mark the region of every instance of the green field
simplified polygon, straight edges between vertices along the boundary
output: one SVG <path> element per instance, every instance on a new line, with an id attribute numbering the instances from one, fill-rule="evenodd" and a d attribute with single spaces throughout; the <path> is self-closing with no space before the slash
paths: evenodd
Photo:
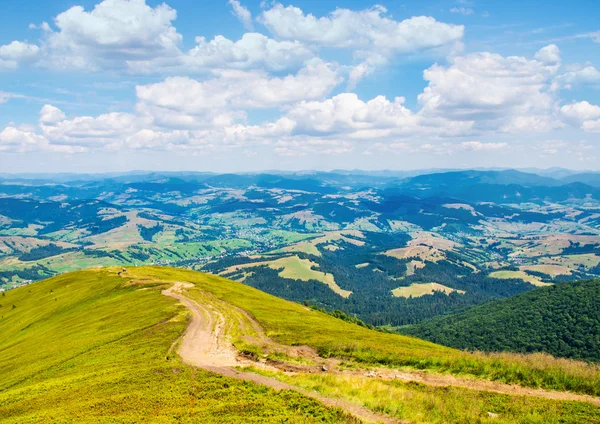
<path id="1" fill-rule="evenodd" d="M 187 322 L 187 311 L 173 299 L 161 295 L 160 290 L 182 281 L 195 284 L 186 296 L 202 303 L 221 304 L 228 308 L 228 317 L 255 318 L 270 339 L 287 346 L 313 346 L 322 358 L 337 358 L 342 368 L 353 371 L 393 367 L 404 372 L 427 372 L 440 376 L 453 374 L 468 381 L 495 381 L 600 395 L 600 370 L 582 363 L 541 356 L 469 354 L 410 337 L 374 331 L 219 277 L 180 269 L 153 267 L 131 267 L 120 277 L 120 268 L 83 271 L 64 275 L 10 291 L 0 298 L 0 421 L 13 423 L 40 422 L 318 422 L 357 422 L 354 418 L 290 390 L 275 391 L 249 382 L 243 382 L 184 365 L 170 348 L 183 332 Z M 600 423 L 600 409 L 588 403 L 506 395 L 455 387 L 436 387 L 416 383 L 365 377 L 361 374 L 339 375 L 298 373 L 293 377 L 281 372 L 273 372 L 273 377 L 305 389 L 343 400 L 401 420 L 437 423 L 459 422 Z M 253 345 L 240 326 L 229 329 L 235 345 L 268 353 L 268 346 Z M 265 375 L 271 371 L 257 370 Z"/>
<path id="2" fill-rule="evenodd" d="M 171 299 L 161 295 L 158 287 L 149 285 L 145 291 L 112 273 L 104 271 L 85 271 L 62 276 L 11 291 L 1 297 L 0 342 L 0 421 L 8 423 L 51 422 L 158 422 L 167 423 L 190 422 L 297 422 L 355 422 L 338 410 L 331 409 L 291 391 L 278 392 L 253 384 L 230 379 L 183 365 L 175 354 L 164 360 L 169 348 L 186 327 L 186 312 Z"/>
<path id="3" fill-rule="evenodd" d="M 228 282 L 220 277 L 183 270 L 153 267 L 131 268 L 128 273 L 132 278 L 144 280 L 185 281 L 196 283 L 198 288 L 211 293 L 221 300 L 248 311 L 266 330 L 268 336 L 286 345 L 299 346 L 305 345 L 314 347 L 323 357 L 336 357 L 363 364 L 396 367 L 410 367 L 423 370 L 433 370 L 437 372 L 462 374 L 474 377 L 549 389 L 564 390 L 600 396 L 600 369 L 596 366 L 539 355 L 526 356 L 513 354 L 471 354 L 410 337 L 379 332 L 334 319 L 324 313 L 312 311 L 299 304 L 285 301 L 239 283 Z"/>

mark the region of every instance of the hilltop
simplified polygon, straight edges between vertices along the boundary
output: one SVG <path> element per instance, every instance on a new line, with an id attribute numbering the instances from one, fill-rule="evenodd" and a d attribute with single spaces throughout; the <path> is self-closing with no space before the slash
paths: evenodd
<path id="1" fill-rule="evenodd" d="M 600 362 L 600 280 L 591 281 L 571 282 L 541 288 L 505 299 L 474 307 L 462 313 L 432 319 L 417 325 L 402 327 L 401 332 L 446 345 L 462 349 L 489 351 L 506 351 L 527 353 L 536 352 L 545 352 L 555 356 Z"/>
<path id="2" fill-rule="evenodd" d="M 80 422 L 360 422 L 563 422 L 600 423 L 600 370 L 582 363 L 537 356 L 469 354 L 410 337 L 372 330 L 340 312 L 333 316 L 217 276 L 170 268 L 144 267 L 97 269 L 66 274 L 7 292 L 1 299 L 0 338 L 0 421 L 13 422 L 75 421 Z M 207 343 L 193 343 L 198 337 Z"/>

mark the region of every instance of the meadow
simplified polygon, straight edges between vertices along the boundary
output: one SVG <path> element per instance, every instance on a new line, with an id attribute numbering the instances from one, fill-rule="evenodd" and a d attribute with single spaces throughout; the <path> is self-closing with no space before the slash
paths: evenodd
<path id="1" fill-rule="evenodd" d="M 235 380 L 183 365 L 176 354 L 166 356 L 172 344 L 181 335 L 187 324 L 187 312 L 172 300 L 160 294 L 160 285 L 150 284 L 143 287 L 130 284 L 114 272 L 95 270 L 68 274 L 10 291 L 0 298 L 0 422 L 13 423 L 48 422 L 150 422 L 169 423 L 192 422 L 238 422 L 351 423 L 356 421 L 339 410 L 326 407 L 293 391 L 276 391 L 254 384 Z"/>
<path id="2" fill-rule="evenodd" d="M 267 336 L 283 344 L 293 346 L 310 346 L 316 349 L 322 357 L 335 357 L 354 362 L 363 366 L 405 367 L 418 370 L 455 374 L 512 384 L 600 396 L 600 367 L 582 362 L 553 358 L 549 355 L 523 355 L 504 353 L 483 354 L 465 352 L 445 347 L 411 337 L 375 331 L 334 318 L 328 314 L 310 309 L 300 304 L 286 301 L 236 282 L 232 282 L 217 276 L 170 268 L 142 267 L 129 269 L 128 274 L 131 278 L 150 281 L 185 281 L 195 283 L 199 290 L 210 292 L 219 299 L 245 310 L 265 328 Z"/>
<path id="3" fill-rule="evenodd" d="M 585 402 L 565 401 L 494 393 L 457 387 L 437 387 L 418 383 L 367 377 L 361 372 L 389 367 L 407 372 L 424 371 L 433 375 L 454 375 L 474 381 L 495 381 L 596 395 L 600 395 L 600 369 L 580 362 L 554 359 L 547 355 L 471 354 L 410 337 L 376 331 L 303 305 L 286 301 L 221 277 L 180 269 L 156 267 L 129 267 L 125 272 L 120 268 L 97 269 L 67 274 L 10 291 L 0 298 L 0 421 L 13 423 L 40 422 L 266 422 L 315 423 L 358 422 L 341 410 L 327 407 L 292 390 L 277 391 L 252 383 L 235 380 L 182 364 L 173 347 L 188 323 L 188 312 L 173 299 L 161 295 L 160 291 L 178 281 L 195 283 L 186 296 L 225 309 L 229 333 L 236 347 L 256 357 L 302 364 L 311 362 L 268 351 L 252 327 L 233 323 L 256 319 L 269 338 L 282 345 L 314 347 L 322 358 L 337 358 L 350 375 L 299 372 L 291 374 L 260 369 L 256 371 L 300 388 L 343 400 L 404 421 L 418 423 L 474 422 L 567 423 L 600 423 L 600 408 Z"/>

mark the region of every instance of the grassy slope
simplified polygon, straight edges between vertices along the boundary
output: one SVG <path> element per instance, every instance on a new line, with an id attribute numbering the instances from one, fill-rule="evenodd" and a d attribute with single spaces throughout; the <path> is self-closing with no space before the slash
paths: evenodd
<path id="1" fill-rule="evenodd" d="M 140 290 L 140 286 L 124 286 L 128 279 L 117 277 L 113 271 L 85 271 L 55 278 L 13 291 L 1 298 L 0 343 L 0 422 L 59 421 L 74 417 L 83 422 L 128 422 L 145 420 L 155 422 L 253 422 L 345 422 L 348 418 L 294 392 L 276 392 L 251 384 L 231 380 L 182 365 L 174 354 L 165 362 L 165 352 L 185 327 L 185 313 L 172 300 L 160 295 L 158 289 Z M 315 346 L 323 355 L 337 355 L 366 364 L 408 365 L 417 368 L 468 373 L 478 376 L 550 386 L 570 385 L 582 392 L 597 393 L 600 389 L 598 373 L 577 363 L 539 362 L 511 356 L 496 358 L 466 354 L 409 337 L 375 332 L 277 298 L 235 282 L 186 270 L 144 267 L 129 269 L 126 276 L 146 288 L 160 281 L 190 281 L 198 285 L 189 295 L 202 299 L 204 291 L 249 311 L 265 327 L 269 336 L 287 344 Z M 298 374 L 292 383 L 306 388 L 341 397 L 413 422 L 455 422 L 600 423 L 600 410 L 588 404 L 506 396 L 455 388 L 435 388 L 413 383 L 370 381 L 364 378 Z M 488 418 L 487 411 L 500 412 L 500 418 Z"/>
<path id="2" fill-rule="evenodd" d="M 557 356 L 600 361 L 600 280 L 561 284 L 539 289 L 470 309 L 463 313 L 433 319 L 421 324 L 404 328 L 402 331 L 440 343 L 460 348 L 493 351 L 505 350 L 519 352 L 547 352 Z"/>
<path id="3" fill-rule="evenodd" d="M 267 331 L 269 336 L 284 344 L 291 345 L 307 345 L 316 348 L 322 356 L 334 356 L 367 364 L 401 367 L 406 366 L 472 376 L 535 387 L 572 391 L 600 396 L 600 369 L 581 363 L 555 359 L 541 355 L 527 356 L 508 354 L 487 355 L 462 352 L 411 337 L 377 332 L 333 318 L 326 314 L 310 310 L 299 304 L 283 300 L 247 286 L 218 277 L 180 269 L 152 267 L 131 268 L 129 274 L 135 278 L 193 282 L 201 289 L 211 292 L 222 300 L 246 310 L 256 318 Z"/>
<path id="4" fill-rule="evenodd" d="M 106 271 L 86 271 L 61 276 L 8 292 L 0 301 L 0 412 L 0 421 L 17 423 L 74 421 L 81 422 L 265 422 L 347 422 L 347 417 L 297 393 L 287 391 L 278 393 L 260 386 L 229 379 L 182 365 L 174 354 L 168 362 L 165 357 L 170 346 L 184 330 L 187 321 L 185 311 L 171 299 L 161 295 L 158 288 L 139 290 L 139 286 L 125 286 L 126 280 Z"/>

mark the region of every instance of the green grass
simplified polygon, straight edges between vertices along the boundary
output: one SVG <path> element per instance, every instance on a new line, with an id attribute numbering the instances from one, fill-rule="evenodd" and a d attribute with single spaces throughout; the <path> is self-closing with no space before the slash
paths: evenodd
<path id="1" fill-rule="evenodd" d="M 182 333 L 187 323 L 187 312 L 172 299 L 161 295 L 157 286 L 144 290 L 111 272 L 104 270 L 78 272 L 57 277 L 9 292 L 0 298 L 0 420 L 4 423 L 55 422 L 157 422 L 161 423 L 198 422 L 295 422 L 354 422 L 338 410 L 327 408 L 315 401 L 291 391 L 278 392 L 253 384 L 230 379 L 183 365 L 175 354 L 166 361 L 165 356 L 170 346 Z"/>
<path id="2" fill-rule="evenodd" d="M 249 287 L 217 277 L 179 269 L 143 267 L 130 269 L 130 274 L 136 278 L 194 282 L 199 289 L 211 292 L 218 298 L 247 311 L 257 319 L 266 330 L 268 336 L 286 345 L 307 345 L 316 348 L 322 357 L 334 356 L 367 365 L 380 365 L 394 367 L 409 367 L 415 369 L 464 375 L 503 382 L 556 390 L 564 390 L 600 396 L 600 368 L 580 362 L 553 358 L 547 355 L 491 354 L 475 354 L 456 350 L 407 336 L 377 332 L 333 318 L 326 314 L 306 308 L 296 303 L 288 302 Z"/>
<path id="3" fill-rule="evenodd" d="M 600 423 L 600 409 L 594 405 L 578 402 L 564 402 L 523 396 L 519 397 L 455 387 L 436 387 L 414 382 L 388 381 L 358 376 L 326 374 L 296 374 L 292 376 L 280 373 L 256 369 L 254 371 L 303 388 L 316 391 L 330 397 L 338 397 L 350 402 L 362 404 L 371 410 L 414 423 L 429 423 L 433 424 L 456 423 L 502 423 L 506 424 L 521 423 L 557 424 L 561 423 L 582 424 Z M 492 417 L 488 413 L 497 414 Z"/>
<path id="4" fill-rule="evenodd" d="M 354 422 L 352 418 L 292 391 L 276 391 L 250 383 L 234 380 L 183 365 L 175 353 L 167 354 L 172 344 L 182 334 L 187 323 L 187 311 L 172 299 L 160 294 L 160 290 L 175 280 L 196 283 L 189 293 L 190 297 L 222 307 L 228 322 L 244 322 L 245 315 L 233 305 L 246 311 L 260 322 L 270 337 L 285 345 L 306 345 L 315 347 L 322 356 L 342 357 L 348 367 L 382 365 L 451 373 L 534 386 L 596 394 L 600 393 L 600 372 L 596 368 L 577 362 L 540 356 L 469 354 L 410 337 L 373 331 L 219 277 L 180 269 L 153 267 L 129 267 L 124 278 L 117 276 L 115 269 L 82 271 L 57 277 L 9 292 L 0 298 L 0 422 L 239 422 Z M 292 378 L 279 373 L 276 377 L 290 383 L 416 423 L 434 422 L 600 423 L 600 409 L 582 402 L 567 402 L 503 395 L 458 388 L 437 388 L 418 384 L 342 375 L 298 374 Z M 252 342 L 253 329 L 231 323 L 229 331 L 239 348 L 262 353 Z M 289 361 L 284 353 L 271 352 L 273 358 Z M 499 413 L 499 418 L 489 419 L 487 412 Z"/>

